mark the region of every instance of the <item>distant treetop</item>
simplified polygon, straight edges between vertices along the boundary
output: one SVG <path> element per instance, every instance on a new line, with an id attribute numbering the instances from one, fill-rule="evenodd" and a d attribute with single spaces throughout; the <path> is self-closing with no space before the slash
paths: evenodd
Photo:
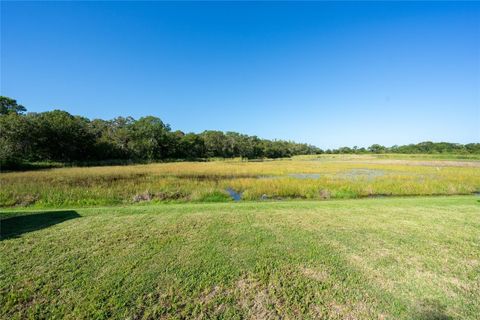
<path id="1" fill-rule="evenodd" d="M 4 115 L 7 114 L 12 113 L 21 114 L 25 112 L 26 112 L 26 108 L 23 106 L 18 104 L 16 100 L 10 98 L 5 96 L 0 96 L 0 114 Z"/>

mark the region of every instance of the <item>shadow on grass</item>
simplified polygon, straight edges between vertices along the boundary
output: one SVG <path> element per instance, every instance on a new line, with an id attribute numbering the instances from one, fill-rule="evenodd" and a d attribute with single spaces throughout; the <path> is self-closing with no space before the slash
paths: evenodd
<path id="1" fill-rule="evenodd" d="M 79 218 L 80 216 L 76 211 L 70 210 L 63 211 L 55 211 L 36 213 L 27 213 L 22 215 L 6 218 L 0 221 L 0 240 L 17 237 L 25 233 L 46 228 L 59 223 L 72 219 Z"/>
<path id="2" fill-rule="evenodd" d="M 446 307 L 439 302 L 435 300 L 422 300 L 417 307 L 417 315 L 412 319 L 419 320 L 449 320 L 454 319 L 446 313 Z"/>

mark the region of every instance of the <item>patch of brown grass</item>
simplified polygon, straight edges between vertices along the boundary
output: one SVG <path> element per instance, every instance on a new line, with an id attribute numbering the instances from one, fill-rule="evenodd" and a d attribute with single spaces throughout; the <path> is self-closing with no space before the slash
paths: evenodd
<path id="1" fill-rule="evenodd" d="M 249 319 L 278 319 L 282 317 L 274 310 L 268 307 L 277 303 L 271 298 L 268 292 L 267 288 L 261 286 L 260 283 L 252 279 L 246 278 L 242 278 L 236 282 L 236 290 L 238 294 L 238 303 L 247 313 Z"/>
<path id="2" fill-rule="evenodd" d="M 323 270 L 318 270 L 310 268 L 303 267 L 299 270 L 301 270 L 302 274 L 308 278 L 321 282 L 325 282 L 329 277 L 329 275 L 327 271 Z"/>

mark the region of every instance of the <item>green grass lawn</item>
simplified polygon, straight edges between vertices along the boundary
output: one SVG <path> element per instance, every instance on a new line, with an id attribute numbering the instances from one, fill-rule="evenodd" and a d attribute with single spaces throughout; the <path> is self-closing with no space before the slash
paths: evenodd
<path id="1" fill-rule="evenodd" d="M 480 312 L 480 198 L 472 196 L 397 198 L 355 200 L 179 204 L 168 204 L 72 209 L 57 211 L 5 211 L 1 213 L 0 272 L 0 317 L 4 319 L 46 318 L 89 319 L 118 318 L 124 319 L 181 318 L 267 319 L 272 318 L 380 319 L 477 319 Z"/>

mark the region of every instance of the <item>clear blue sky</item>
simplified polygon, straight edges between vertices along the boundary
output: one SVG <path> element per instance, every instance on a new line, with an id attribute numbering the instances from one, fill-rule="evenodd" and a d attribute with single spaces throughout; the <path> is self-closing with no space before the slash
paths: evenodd
<path id="1" fill-rule="evenodd" d="M 119 115 L 138 117 L 154 114 L 177 130 L 200 132 L 207 129 L 241 132 L 267 138 L 289 139 L 324 147 L 406 144 L 423 141 L 480 142 L 480 3 L 416 2 L 322 3 L 242 3 L 74 2 L 47 3 L 1 2 L 1 94 L 15 98 L 31 111 L 44 111 L 58 108 L 91 118 L 109 119 Z"/>

